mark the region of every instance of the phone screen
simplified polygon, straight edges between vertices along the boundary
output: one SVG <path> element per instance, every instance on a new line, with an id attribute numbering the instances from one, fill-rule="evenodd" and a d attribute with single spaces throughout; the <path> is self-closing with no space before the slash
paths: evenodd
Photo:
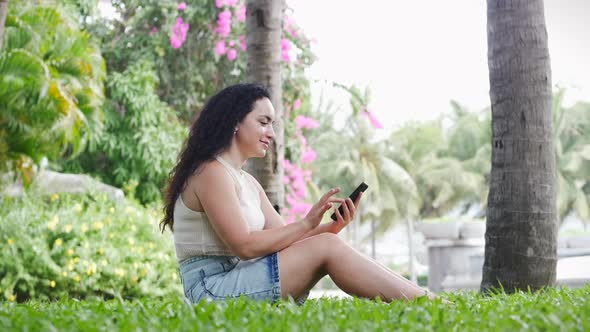
<path id="1" fill-rule="evenodd" d="M 353 202 L 356 200 L 359 194 L 360 193 L 365 191 L 368 187 L 368 185 L 366 183 L 362 182 L 349 196 Z M 337 218 L 335 212 L 330 216 L 332 220 L 336 220 Z M 338 210 L 342 216 L 343 214 L 343 209 L 342 204 L 338 209 Z"/>

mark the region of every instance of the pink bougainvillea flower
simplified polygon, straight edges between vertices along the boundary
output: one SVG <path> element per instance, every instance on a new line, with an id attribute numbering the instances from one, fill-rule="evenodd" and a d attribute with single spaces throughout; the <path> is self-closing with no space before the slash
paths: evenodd
<path id="1" fill-rule="evenodd" d="M 225 1 L 223 0 L 216 0 L 215 3 L 217 8 L 221 8 L 224 4 Z"/>
<path id="2" fill-rule="evenodd" d="M 297 98 L 294 102 L 293 106 L 295 110 L 298 110 L 301 106 L 301 99 L 299 98 Z"/>
<path id="3" fill-rule="evenodd" d="M 296 126 L 297 128 L 310 129 L 314 129 L 319 127 L 319 126 L 318 122 L 311 118 L 303 116 L 304 115 L 298 115 L 296 119 Z M 305 139 L 306 138 L 302 136 L 301 137 L 304 141 Z"/>
<path id="4" fill-rule="evenodd" d="M 225 41 L 223 40 L 221 40 L 217 42 L 215 48 L 215 53 L 219 55 L 221 55 L 225 54 L 227 50 L 226 48 Z"/>
<path id="5" fill-rule="evenodd" d="M 284 38 L 281 41 L 281 49 L 284 51 L 289 51 L 291 47 L 291 43 L 288 39 Z"/>
<path id="6" fill-rule="evenodd" d="M 231 11 L 230 11 L 226 9 L 218 14 L 217 27 L 216 26 L 215 32 L 219 34 L 222 37 L 228 37 L 231 31 Z"/>
<path id="7" fill-rule="evenodd" d="M 241 5 L 236 11 L 236 18 L 238 21 L 239 22 L 245 22 L 246 20 L 246 7 L 243 5 Z"/>
<path id="8" fill-rule="evenodd" d="M 231 7 L 232 7 L 236 5 L 237 5 L 238 1 L 239 0 L 225 0 L 225 4 Z"/>
<path id="9" fill-rule="evenodd" d="M 284 62 L 290 63 L 291 61 L 291 60 L 290 56 L 288 52 L 283 52 L 282 54 L 282 58 Z"/>
<path id="10" fill-rule="evenodd" d="M 367 111 L 363 113 L 369 120 L 372 125 L 375 129 L 382 129 L 384 128 L 382 124 L 380 122 L 371 111 Z"/>
<path id="11" fill-rule="evenodd" d="M 186 41 L 188 30 L 189 32 L 190 26 L 188 23 L 184 23 L 183 19 L 179 17 L 180 18 L 177 18 L 176 22 L 173 28 L 173 32 L 171 37 L 170 38 L 170 42 L 172 47 L 176 49 L 180 48 L 184 43 Z"/>
<path id="12" fill-rule="evenodd" d="M 177 49 L 181 47 L 183 43 L 176 35 L 173 35 L 170 39 L 170 41 L 171 47 Z"/>
<path id="13" fill-rule="evenodd" d="M 312 149 L 308 146 L 306 151 L 302 154 L 302 163 L 306 163 L 305 164 L 313 162 L 316 158 L 317 157 L 317 153 Z"/>
<path id="14" fill-rule="evenodd" d="M 178 4 L 177 9 L 177 10 L 182 11 L 186 10 L 187 6 L 188 5 L 184 2 L 182 2 Z"/>
<path id="15" fill-rule="evenodd" d="M 229 49 L 229 51 L 227 53 L 227 58 L 231 61 L 235 60 L 237 56 L 237 51 L 234 49 Z"/>
<path id="16" fill-rule="evenodd" d="M 240 35 L 239 37 L 239 41 L 240 47 L 242 51 L 246 51 L 247 47 L 246 42 L 246 36 L 244 35 Z"/>

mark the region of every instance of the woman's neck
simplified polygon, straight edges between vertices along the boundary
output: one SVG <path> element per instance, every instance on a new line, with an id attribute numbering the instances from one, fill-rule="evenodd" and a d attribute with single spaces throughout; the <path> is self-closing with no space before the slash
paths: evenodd
<path id="1" fill-rule="evenodd" d="M 236 151 L 233 151 L 230 149 L 219 154 L 220 157 L 228 163 L 235 169 L 240 171 L 242 167 L 246 160 Z"/>

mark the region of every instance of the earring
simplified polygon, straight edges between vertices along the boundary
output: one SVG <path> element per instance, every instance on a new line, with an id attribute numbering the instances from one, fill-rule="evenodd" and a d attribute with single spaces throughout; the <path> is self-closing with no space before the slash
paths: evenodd
<path id="1" fill-rule="evenodd" d="M 234 132 L 234 135 L 237 133 L 238 129 L 236 128 Z"/>

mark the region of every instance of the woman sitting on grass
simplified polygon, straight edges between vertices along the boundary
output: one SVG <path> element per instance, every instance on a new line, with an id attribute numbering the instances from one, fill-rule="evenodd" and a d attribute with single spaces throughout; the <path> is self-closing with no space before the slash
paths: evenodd
<path id="1" fill-rule="evenodd" d="M 301 221 L 287 224 L 272 206 L 263 189 L 254 177 L 241 169 L 248 158 L 263 158 L 275 135 L 273 128 L 275 113 L 268 90 L 258 84 L 238 84 L 224 89 L 210 99 L 192 126 L 178 163 L 172 171 L 165 204 L 165 215 L 161 223 L 162 231 L 167 225 L 173 233 L 185 297 L 195 303 L 205 298 L 222 300 L 243 295 L 251 299 L 276 301 L 280 298 L 304 300 L 312 287 L 325 275 L 329 275 L 339 288 L 349 294 L 366 298 L 380 298 L 385 301 L 397 299 L 410 299 L 427 294 L 425 290 L 352 248 L 336 235 L 353 220 L 361 195 L 355 201 L 335 197 L 341 189 L 335 188 L 325 193 Z M 337 220 L 328 224 L 320 224 L 323 216 L 335 203 L 343 205 L 343 214 L 336 212 Z"/>

